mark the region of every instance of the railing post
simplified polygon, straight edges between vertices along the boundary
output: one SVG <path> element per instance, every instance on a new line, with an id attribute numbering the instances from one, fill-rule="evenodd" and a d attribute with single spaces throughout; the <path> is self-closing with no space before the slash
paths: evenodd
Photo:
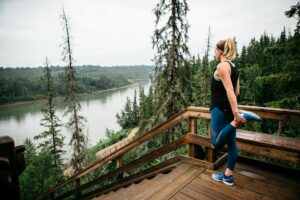
<path id="1" fill-rule="evenodd" d="M 50 195 L 51 200 L 54 200 L 54 193 L 53 191 Z"/>
<path id="2" fill-rule="evenodd" d="M 215 160 L 215 153 L 213 149 L 208 147 L 206 149 L 206 157 L 208 162 L 214 162 Z M 210 125 L 211 121 L 209 121 L 208 124 L 208 137 L 211 138 Z"/>
<path id="3" fill-rule="evenodd" d="M 117 158 L 116 161 L 116 168 L 119 168 L 123 166 L 123 161 L 121 156 Z"/>
<path id="4" fill-rule="evenodd" d="M 120 156 L 116 158 L 116 167 L 117 169 L 123 166 L 123 161 L 122 156 Z M 122 179 L 123 178 L 123 174 L 119 174 L 117 178 L 118 179 Z"/>
<path id="5" fill-rule="evenodd" d="M 279 120 L 278 128 L 277 133 L 277 135 L 281 135 L 284 130 L 285 126 L 284 122 L 285 124 L 284 120 Z"/>
<path id="6" fill-rule="evenodd" d="M 14 141 L 11 137 L 7 136 L 1 136 L 0 139 L 0 157 L 4 158 L 6 160 L 7 168 L 8 169 L 2 169 L 1 172 L 0 177 L 4 180 L 6 180 L 3 186 L 10 189 L 4 190 L 1 191 L 1 196 L 5 196 L 5 194 L 7 198 L 14 199 L 20 199 L 20 191 L 19 180 L 18 165 L 16 157 L 16 153 L 15 148 Z"/>
<path id="7" fill-rule="evenodd" d="M 76 191 L 77 189 L 75 196 L 77 197 L 75 198 L 80 198 L 81 194 L 80 187 L 80 178 L 76 178 L 78 179 L 75 179 L 75 185 Z"/>
<path id="8" fill-rule="evenodd" d="M 192 117 L 189 117 L 189 133 L 194 134 L 198 133 L 197 132 L 197 123 L 196 118 Z M 195 158 L 195 145 L 190 143 L 189 146 L 189 157 Z"/>

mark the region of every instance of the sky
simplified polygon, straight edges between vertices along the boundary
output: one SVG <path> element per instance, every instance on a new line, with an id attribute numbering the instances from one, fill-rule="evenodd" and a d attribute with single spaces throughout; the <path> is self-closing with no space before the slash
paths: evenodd
<path id="1" fill-rule="evenodd" d="M 155 27 L 155 17 L 152 10 L 160 0 L 37 0 L 0 0 L 0 67 L 34 67 L 43 66 L 46 55 L 52 65 L 64 65 L 61 54 L 62 50 L 63 31 L 60 16 L 63 4 L 67 14 L 70 18 L 70 22 L 75 65 L 98 65 L 105 66 L 128 65 L 153 65 L 152 59 L 155 53 L 152 47 L 152 37 Z M 257 38 L 265 32 L 276 37 L 280 35 L 284 27 L 291 32 L 295 30 L 297 19 L 288 18 L 284 15 L 284 11 L 289 10 L 290 6 L 295 5 L 298 0 L 212 0 L 208 1 L 202 0 L 187 0 L 190 9 L 187 16 L 187 20 L 190 25 L 188 46 L 192 55 L 203 55 L 209 27 L 211 27 L 212 37 L 212 46 L 221 39 L 229 37 L 235 37 L 238 43 L 238 49 L 248 44 L 253 37 Z"/>

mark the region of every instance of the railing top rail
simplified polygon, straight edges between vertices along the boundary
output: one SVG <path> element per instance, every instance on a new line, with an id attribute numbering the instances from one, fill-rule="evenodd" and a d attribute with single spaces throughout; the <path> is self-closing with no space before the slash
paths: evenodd
<path id="1" fill-rule="evenodd" d="M 258 114 L 263 118 L 267 119 L 282 120 L 289 120 L 293 121 L 300 122 L 300 110 L 296 110 L 286 109 L 276 108 L 260 107 L 254 106 L 240 105 L 239 108 L 254 112 Z"/>
<path id="2" fill-rule="evenodd" d="M 279 108 L 257 107 L 259 106 L 257 106 L 239 105 L 239 109 L 250 111 L 254 112 L 258 114 L 263 118 L 267 119 L 282 120 L 289 120 L 293 121 L 300 122 L 300 110 L 283 109 Z M 189 111 L 203 113 L 210 114 L 210 112 L 209 108 L 203 107 L 189 107 L 185 110 Z"/>

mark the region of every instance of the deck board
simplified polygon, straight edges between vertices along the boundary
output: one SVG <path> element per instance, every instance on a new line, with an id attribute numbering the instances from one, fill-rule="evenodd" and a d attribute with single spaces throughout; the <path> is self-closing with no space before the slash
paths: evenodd
<path id="1" fill-rule="evenodd" d="M 221 182 L 217 182 L 211 179 L 210 174 L 212 173 L 206 174 L 202 173 L 200 177 L 196 179 L 194 184 L 195 184 L 199 187 L 205 187 L 212 190 L 212 195 L 216 195 L 218 192 L 220 195 L 218 199 L 223 199 L 225 196 L 229 198 L 227 199 L 243 199 L 246 197 L 245 196 L 250 199 L 260 199 L 261 197 L 261 195 L 259 194 L 243 188 L 238 185 L 231 186 L 223 185 L 225 184 Z"/>
<path id="2" fill-rule="evenodd" d="M 178 193 L 177 195 L 171 198 L 171 200 L 194 200 L 196 199 L 192 198 L 189 196 L 183 193 Z"/>
<path id="3" fill-rule="evenodd" d="M 138 196 L 134 199 L 167 199 L 166 197 L 170 194 L 172 194 L 174 190 L 178 187 L 178 184 L 180 184 L 186 179 L 190 176 L 188 175 L 196 173 L 199 168 L 195 169 L 196 166 L 191 165 L 186 163 L 184 163 L 174 170 L 168 174 L 166 174 L 164 178 L 159 180 L 156 184 L 153 184 L 153 187 L 148 189 L 149 188 L 143 188 L 148 190 L 149 191 L 145 193 Z"/>
<path id="4" fill-rule="evenodd" d="M 157 200 L 161 199 L 182 200 L 198 200 L 202 199 L 206 200 L 215 199 L 261 199 L 265 200 L 274 199 L 300 199 L 300 181 L 296 177 L 290 176 L 259 167 L 242 163 L 238 163 L 236 167 L 236 172 L 234 176 L 235 185 L 231 187 L 226 185 L 221 182 L 217 182 L 211 179 L 211 174 L 224 170 L 225 166 L 221 167 L 218 171 L 214 171 L 203 168 L 199 166 L 181 161 L 175 169 L 166 174 L 159 174 L 151 179 L 145 179 L 139 183 L 128 185 L 130 186 L 93 198 L 96 200 L 107 200 L 128 199 L 132 200 L 149 199 Z"/>
<path id="5" fill-rule="evenodd" d="M 203 190 L 199 190 L 199 188 L 195 188 L 189 185 L 188 186 L 183 188 L 180 192 L 181 193 L 182 193 L 190 197 L 191 198 L 196 199 L 193 197 L 196 197 L 203 200 L 208 200 L 215 199 L 215 195 L 214 197 L 209 197 L 205 191 Z M 177 193 L 173 196 L 175 197 L 180 193 Z M 173 199 L 172 197 L 171 199 Z"/>

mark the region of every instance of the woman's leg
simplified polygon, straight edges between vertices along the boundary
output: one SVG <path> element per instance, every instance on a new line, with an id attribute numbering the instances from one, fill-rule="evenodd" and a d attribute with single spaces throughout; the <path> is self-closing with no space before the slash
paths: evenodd
<path id="1" fill-rule="evenodd" d="M 232 175 L 233 170 L 234 172 L 236 161 L 237 163 L 238 155 L 238 150 L 236 142 L 236 130 L 235 128 L 232 132 L 231 136 L 229 137 L 227 142 L 228 146 L 228 154 L 227 163 L 227 167 L 230 171 L 225 172 L 226 175 Z"/>
<path id="2" fill-rule="evenodd" d="M 211 116 L 211 135 L 212 143 L 218 152 L 226 143 L 228 146 L 228 153 L 227 168 L 230 170 L 226 170 L 226 175 L 231 175 L 234 170 L 235 164 L 236 163 L 238 154 L 236 142 L 236 129 L 232 124 L 228 124 L 225 114 L 216 107 L 212 109 Z"/>

